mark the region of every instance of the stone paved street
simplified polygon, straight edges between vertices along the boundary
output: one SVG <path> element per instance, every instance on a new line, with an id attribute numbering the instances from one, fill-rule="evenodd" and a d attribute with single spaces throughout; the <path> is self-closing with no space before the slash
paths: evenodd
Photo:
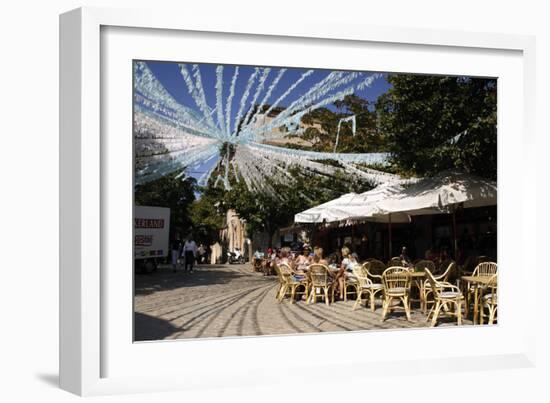
<path id="1" fill-rule="evenodd" d="M 286 300 L 282 303 L 276 302 L 277 278 L 252 272 L 251 267 L 247 265 L 207 265 L 197 268 L 193 274 L 179 272 L 173 273 L 171 269 L 161 268 L 151 275 L 135 275 L 135 341 L 208 337 L 241 336 L 382 329 L 424 327 L 428 325 L 416 304 L 412 312 L 412 322 L 407 321 L 403 312 L 397 311 L 391 314 L 385 322 L 380 322 L 381 308 L 379 302 L 374 313 L 363 306 L 352 312 L 353 301 L 338 301 L 328 306 L 321 302 L 307 305 L 302 300 L 292 305 Z M 441 317 L 440 326 L 456 326 L 456 319 Z M 464 324 L 472 324 L 467 319 Z"/>

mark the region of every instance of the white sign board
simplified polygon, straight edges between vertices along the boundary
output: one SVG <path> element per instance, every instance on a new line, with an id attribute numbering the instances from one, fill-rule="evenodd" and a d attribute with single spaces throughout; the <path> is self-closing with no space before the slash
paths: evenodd
<path id="1" fill-rule="evenodd" d="M 168 252 L 170 213 L 170 209 L 162 207 L 134 206 L 134 255 L 135 259 L 141 259 L 163 257 L 167 256 Z"/>

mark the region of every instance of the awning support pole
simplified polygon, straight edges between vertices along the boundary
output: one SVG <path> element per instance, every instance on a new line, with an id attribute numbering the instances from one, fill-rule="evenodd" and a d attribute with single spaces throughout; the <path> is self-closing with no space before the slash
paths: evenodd
<path id="1" fill-rule="evenodd" d="M 458 257 L 457 254 L 458 250 L 457 245 L 456 224 L 456 208 L 454 204 L 452 207 L 452 215 L 453 235 L 453 246 L 454 258 L 456 262 Z"/>
<path id="2" fill-rule="evenodd" d="M 389 256 L 388 260 L 389 260 L 393 257 L 392 254 L 392 227 L 391 216 L 391 212 L 388 217 L 388 225 L 389 243 Z"/>

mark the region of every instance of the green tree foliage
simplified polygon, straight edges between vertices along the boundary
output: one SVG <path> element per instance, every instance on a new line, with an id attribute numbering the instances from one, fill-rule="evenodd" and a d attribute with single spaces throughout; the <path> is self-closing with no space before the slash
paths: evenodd
<path id="1" fill-rule="evenodd" d="M 170 220 L 170 236 L 172 237 L 177 233 L 184 236 L 192 231 L 192 222 L 189 215 L 189 208 L 195 199 L 196 181 L 192 178 L 186 178 L 183 180 L 179 176 L 181 171 L 168 174 L 158 179 L 135 187 L 134 197 L 136 205 L 148 206 L 167 207 L 171 209 Z"/>
<path id="2" fill-rule="evenodd" d="M 302 118 L 302 123 L 309 126 L 301 137 L 314 143 L 312 150 L 328 152 L 333 152 L 340 119 L 354 115 L 356 120 L 356 133 L 353 137 L 351 122 L 344 122 L 341 126 L 337 152 L 358 153 L 383 151 L 385 145 L 383 136 L 376 127 L 376 113 L 373 105 L 367 100 L 352 94 L 347 96 L 343 100 L 333 103 L 338 111 L 333 111 L 327 108 L 320 108 L 309 113 Z"/>
<path id="3" fill-rule="evenodd" d="M 497 166 L 496 95 L 496 80 L 488 79 L 440 76 L 400 75 L 389 75 L 388 80 L 393 86 L 388 92 L 380 96 L 376 105 L 379 129 L 386 136 L 388 149 L 392 154 L 392 161 L 400 173 L 414 175 L 432 175 L 447 169 L 457 169 L 484 177 L 495 179 Z"/>
<path id="4" fill-rule="evenodd" d="M 189 217 L 192 224 L 195 240 L 199 243 L 210 245 L 219 240 L 219 231 L 224 225 L 224 218 L 226 210 L 223 205 L 225 191 L 219 188 L 210 187 L 201 188 L 201 197 L 192 204 L 189 209 Z"/>
<path id="5" fill-rule="evenodd" d="M 289 171 L 296 181 L 292 184 L 283 184 L 272 182 L 270 184 L 279 196 L 275 196 L 268 193 L 255 193 L 248 191 L 243 181 L 236 183 L 233 188 L 225 193 L 221 203 L 225 209 L 232 208 L 236 210 L 241 218 L 246 220 L 249 233 L 267 232 L 271 238 L 277 229 L 292 224 L 296 213 L 333 199 L 351 191 L 362 192 L 372 188 L 367 184 L 357 180 L 350 181 L 349 177 L 341 173 L 331 177 L 306 172 L 298 168 L 291 168 Z"/>

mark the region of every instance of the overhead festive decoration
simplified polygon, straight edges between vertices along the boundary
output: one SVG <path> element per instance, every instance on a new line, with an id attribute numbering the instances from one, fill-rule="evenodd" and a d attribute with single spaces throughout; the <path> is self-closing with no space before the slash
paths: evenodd
<path id="1" fill-rule="evenodd" d="M 307 70 L 274 100 L 270 100 L 288 69 L 254 68 L 248 76 L 242 94 L 235 93 L 238 78 L 242 82 L 243 69 L 234 66 L 228 89 L 224 88 L 224 65 L 216 66 L 214 87 L 215 105 L 208 105 L 200 65 L 179 64 L 179 69 L 187 90 L 197 108 L 181 105 L 157 79 L 145 62 L 136 62 L 134 68 L 134 93 L 135 183 L 140 185 L 176 171 L 184 179 L 187 173 L 200 166 L 209 165 L 197 181 L 204 186 L 214 174 L 214 184 L 230 190 L 232 183 L 243 181 L 250 191 L 276 193 L 271 183 L 294 183 L 295 179 L 289 172 L 289 168 L 296 167 L 309 173 L 331 176 L 341 173 L 364 180 L 374 185 L 382 183 L 406 183 L 398 176 L 367 168 L 368 164 L 385 165 L 388 155 L 384 153 L 339 153 L 321 152 L 294 149 L 266 143 L 289 135 L 300 136 L 304 129 L 301 119 L 314 110 L 327 106 L 371 85 L 380 75 L 374 74 L 335 71 L 311 86 L 286 107 L 281 107 L 281 103 L 305 80 L 313 74 L 315 70 Z M 340 119 L 337 136 L 342 122 L 351 122 L 353 135 L 357 129 L 354 115 Z M 232 120 L 232 106 L 234 98 L 239 101 L 235 116 Z"/>

